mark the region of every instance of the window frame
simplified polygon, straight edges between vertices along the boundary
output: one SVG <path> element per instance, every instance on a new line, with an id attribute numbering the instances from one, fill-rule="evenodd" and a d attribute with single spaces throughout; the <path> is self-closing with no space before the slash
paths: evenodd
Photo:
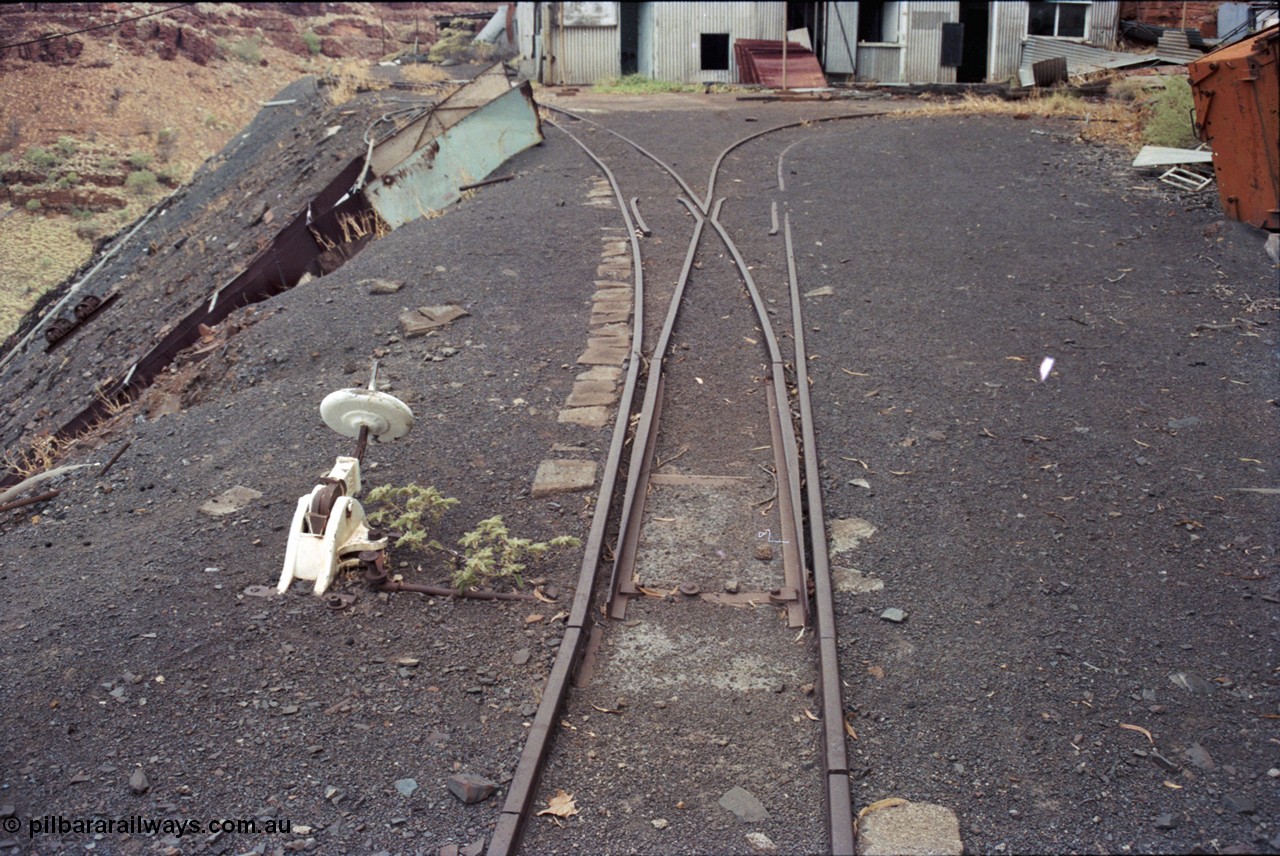
<path id="1" fill-rule="evenodd" d="M 1092 6 L 1092 0 L 1030 0 L 1027 5 L 1028 9 L 1027 22 L 1027 35 L 1048 38 L 1080 40 L 1087 40 L 1090 30 Z M 1060 35 L 1061 21 L 1061 9 L 1066 8 L 1078 7 L 1083 9 L 1084 13 L 1080 35 Z M 1049 34 L 1032 33 L 1031 29 L 1032 25 L 1032 13 L 1036 6 L 1042 6 L 1048 9 L 1053 9 L 1053 32 Z"/>

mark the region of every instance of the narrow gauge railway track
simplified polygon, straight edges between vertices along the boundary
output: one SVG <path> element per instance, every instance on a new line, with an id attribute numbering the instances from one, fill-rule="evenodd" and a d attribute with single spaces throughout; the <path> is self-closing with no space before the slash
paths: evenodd
<path id="1" fill-rule="evenodd" d="M 701 198 L 676 171 L 638 144 L 597 123 L 560 110 L 575 128 L 556 126 L 606 174 L 629 235 L 634 278 L 633 334 L 624 385 L 576 593 L 560 646 L 490 843 L 491 856 L 519 851 L 551 753 L 553 734 L 580 730 L 562 716 L 571 683 L 587 689 L 604 634 L 596 613 L 625 620 L 629 605 L 642 616 L 621 626 L 645 628 L 625 650 L 614 649 L 608 669 L 630 657 L 642 672 L 654 666 L 644 658 L 667 645 L 674 654 L 684 645 L 732 650 L 746 644 L 732 634 L 750 633 L 782 652 L 812 631 L 818 660 L 809 686 L 822 734 L 816 747 L 804 729 L 742 747 L 753 760 L 768 749 L 788 755 L 776 763 L 784 768 L 811 754 L 821 780 L 789 786 L 791 803 L 819 797 L 826 808 L 821 830 L 802 831 L 782 846 L 853 854 L 855 839 L 831 584 L 789 213 L 779 223 L 774 203 L 772 236 L 782 227 L 787 263 L 787 296 L 781 308 L 767 306 L 745 258 L 719 218 L 724 199 L 715 200 L 716 180 L 727 157 L 740 146 L 774 132 L 811 124 L 797 121 L 747 136 L 719 153 Z M 721 693 L 684 693 L 737 712 L 734 697 L 762 686 L 757 679 L 731 673 L 719 676 Z M 784 730 L 783 682 L 772 681 L 779 701 L 761 705 L 753 731 Z M 636 154 L 650 162 L 638 196 L 628 197 L 610 164 L 629 163 L 627 178 L 636 175 Z M 625 677 L 611 684 L 644 695 L 682 685 L 679 677 L 630 680 Z M 793 352 L 785 357 L 770 314 L 790 315 Z M 684 461 L 694 472 L 670 466 L 694 445 L 671 445 L 684 435 L 701 436 L 701 448 Z M 646 248 L 672 241 L 652 257 L 643 256 L 638 222 L 643 207 L 646 231 L 656 237 Z M 722 612 L 753 617 L 709 622 L 693 610 L 723 610 L 724 605 L 747 608 Z M 774 494 L 753 502 L 751 493 L 762 470 L 772 480 Z M 676 274 L 674 242 L 692 220 L 692 233 Z M 753 539 L 765 572 L 739 559 Z M 774 545 L 783 559 L 778 585 L 751 586 L 775 574 Z M 687 317 L 715 313 L 712 337 Z M 732 554 L 704 555 L 709 541 L 728 546 Z M 765 671 L 787 667 L 759 658 L 753 661 Z M 782 611 L 791 630 L 783 631 L 770 605 Z M 707 529 L 748 529 L 709 538 Z M 657 522 L 674 524 L 675 534 L 658 531 Z M 741 850 L 741 843 L 717 839 L 721 847 Z M 591 702 L 594 710 L 616 714 L 622 711 Z M 669 181 L 654 182 L 654 169 L 664 171 Z M 796 732 L 811 746 L 796 750 Z M 654 818 L 652 827 L 663 830 L 670 821 Z M 778 189 L 783 185 L 781 153 L 778 159 Z M 596 591 L 605 567 L 609 585 Z M 697 752 L 685 746 L 675 756 Z"/>

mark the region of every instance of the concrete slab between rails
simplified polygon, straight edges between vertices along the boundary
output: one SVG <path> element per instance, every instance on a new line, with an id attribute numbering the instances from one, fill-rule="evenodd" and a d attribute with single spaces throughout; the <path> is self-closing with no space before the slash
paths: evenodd
<path id="1" fill-rule="evenodd" d="M 629 277 L 631 273 L 631 265 L 629 260 L 618 257 L 598 266 L 597 271 L 597 276 L 601 279 L 606 279 L 615 280 Z"/>
<path id="2" fill-rule="evenodd" d="M 625 347 L 629 346 L 631 337 L 631 327 L 625 323 L 608 323 L 592 330 L 591 340 L 602 340 L 611 346 L 618 346 Z"/>
<path id="3" fill-rule="evenodd" d="M 612 404 L 616 399 L 617 395 L 615 383 L 611 381 L 597 380 L 579 380 L 575 384 L 565 403 L 570 407 L 576 407 L 606 405 Z"/>
<path id="4" fill-rule="evenodd" d="M 571 407 L 560 411 L 558 415 L 558 422 L 581 425 L 585 427 L 596 428 L 604 427 L 607 423 L 609 418 L 609 409 L 603 406 L 586 406 L 584 407 Z"/>
<path id="5" fill-rule="evenodd" d="M 612 313 L 625 314 L 629 317 L 631 309 L 631 301 L 616 299 L 611 295 L 605 299 L 594 299 L 592 309 L 593 315 L 596 313 Z"/>
<path id="6" fill-rule="evenodd" d="M 605 237 L 601 255 L 605 258 L 612 258 L 627 255 L 629 248 L 626 241 L 622 240 L 615 240 Z"/>
<path id="7" fill-rule="evenodd" d="M 958 820 L 954 812 L 944 806 L 927 803 L 915 803 L 890 798 L 869 806 L 859 821 L 858 856 L 959 856 L 963 853 Z"/>
<path id="8" fill-rule="evenodd" d="M 620 368 L 613 366 L 593 366 L 577 376 L 576 380 L 581 381 L 608 381 L 616 384 L 621 378 L 622 372 Z"/>
<path id="9" fill-rule="evenodd" d="M 590 489 L 594 485 L 597 465 L 595 461 L 573 460 L 556 460 L 550 459 L 541 461 L 538 467 L 532 489 L 532 497 L 539 498 L 564 493 Z"/>
<path id="10" fill-rule="evenodd" d="M 626 343 L 619 344 L 620 340 L 612 339 L 594 339 L 589 339 L 586 351 L 578 358 L 576 362 L 583 365 L 621 366 L 629 354 L 629 348 Z"/>
<path id="11" fill-rule="evenodd" d="M 595 285 L 600 292 L 604 292 L 625 291 L 629 297 L 631 291 L 631 284 L 625 281 L 614 280 L 610 279 L 594 280 Z M 621 295 L 614 296 L 612 295 L 606 298 L 601 298 L 597 297 L 597 299 L 622 299 Z"/>
<path id="12" fill-rule="evenodd" d="M 631 315 L 630 310 L 622 311 L 603 312 L 597 311 L 592 313 L 589 322 L 589 326 L 593 329 L 600 326 L 618 323 L 624 323 L 628 321 Z"/>

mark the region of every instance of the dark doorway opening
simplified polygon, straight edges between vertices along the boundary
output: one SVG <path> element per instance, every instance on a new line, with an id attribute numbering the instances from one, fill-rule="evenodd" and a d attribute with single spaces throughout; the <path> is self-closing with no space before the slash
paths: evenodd
<path id="1" fill-rule="evenodd" d="M 702 33 L 700 38 L 701 56 L 701 71 L 727 71 L 729 67 L 729 34 Z"/>
<path id="2" fill-rule="evenodd" d="M 958 19 L 963 26 L 962 59 L 956 70 L 957 82 L 966 83 L 985 82 L 988 62 L 988 36 L 990 25 L 990 5 L 984 0 L 961 0 Z"/>
<path id="3" fill-rule="evenodd" d="M 638 24 L 639 12 L 639 4 L 632 2 L 618 3 L 620 12 L 619 20 L 620 30 L 620 72 L 623 76 L 639 72 L 638 59 L 638 52 L 639 30 Z"/>

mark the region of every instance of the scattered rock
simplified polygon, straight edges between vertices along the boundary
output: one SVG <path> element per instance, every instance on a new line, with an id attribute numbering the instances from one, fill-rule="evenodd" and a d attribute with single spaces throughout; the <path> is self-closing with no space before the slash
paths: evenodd
<path id="1" fill-rule="evenodd" d="M 1178 430 L 1184 428 L 1192 427 L 1199 424 L 1202 420 L 1198 417 L 1191 416 L 1177 419 L 1171 419 L 1167 421 L 1167 426 L 1168 430 Z"/>
<path id="2" fill-rule="evenodd" d="M 763 544 L 757 545 L 755 552 L 755 559 L 762 561 L 771 561 L 773 557 L 773 550 L 771 544 Z"/>
<path id="3" fill-rule="evenodd" d="M 1247 795 L 1239 794 L 1228 794 L 1223 797 L 1223 804 L 1228 810 L 1241 814 L 1253 815 L 1256 810 L 1256 804 L 1253 798 Z"/>
<path id="4" fill-rule="evenodd" d="M 531 657 L 531 651 L 527 648 L 521 648 L 512 655 L 512 662 L 514 665 L 521 666 L 526 665 L 529 661 Z"/>
<path id="5" fill-rule="evenodd" d="M 204 514 L 215 517 L 224 516 L 235 512 L 246 506 L 250 502 L 261 497 L 263 493 L 241 485 L 237 485 L 201 505 L 199 509 Z"/>
<path id="6" fill-rule="evenodd" d="M 1194 743 L 1185 750 L 1184 754 L 1190 763 L 1197 768 L 1208 772 L 1214 770 L 1216 765 L 1208 751 L 1198 743 Z"/>
<path id="7" fill-rule="evenodd" d="M 1170 674 L 1169 678 L 1171 682 L 1182 689 L 1201 694 L 1211 694 L 1215 687 L 1208 681 L 1194 674 L 1178 671 Z"/>
<path id="8" fill-rule="evenodd" d="M 4 804 L 0 804 L 0 818 L 6 818 L 16 816 L 16 807 L 11 803 L 6 803 Z"/>
<path id="9" fill-rule="evenodd" d="M 141 768 L 137 768 L 130 777 L 128 784 L 134 794 L 139 795 L 145 794 L 149 790 L 150 786 L 148 779 L 144 772 Z"/>
<path id="10" fill-rule="evenodd" d="M 768 854 L 778 853 L 777 845 L 766 835 L 760 832 L 752 832 L 746 834 L 745 838 L 749 846 L 756 852 Z"/>
<path id="11" fill-rule="evenodd" d="M 491 796 L 498 789 L 498 784 L 482 776 L 472 773 L 457 773 L 449 777 L 447 781 L 447 787 L 453 795 L 465 804 L 473 804 L 481 802 Z"/>
<path id="12" fill-rule="evenodd" d="M 1157 751 L 1153 750 L 1149 750 L 1147 756 L 1158 766 L 1167 772 L 1174 773 L 1180 770 L 1181 766 L 1174 761 L 1166 757 Z"/>
<path id="13" fill-rule="evenodd" d="M 752 794 L 739 786 L 735 786 L 723 795 L 718 802 L 720 806 L 734 814 L 743 822 L 755 822 L 769 819 L 770 815 L 761 802 Z"/>
<path id="14" fill-rule="evenodd" d="M 880 615 L 881 619 L 895 623 L 903 623 L 906 619 L 907 615 L 902 609 L 896 608 L 887 608 Z"/>
<path id="15" fill-rule="evenodd" d="M 428 332 L 469 314 L 459 306 L 453 305 L 443 305 L 439 306 L 423 306 L 402 314 L 399 320 L 403 334 L 407 337 L 414 337 L 423 335 Z"/>
<path id="16" fill-rule="evenodd" d="M 1156 817 L 1154 821 L 1155 828 L 1165 830 L 1169 830 L 1176 829 L 1180 822 L 1180 817 L 1172 813 L 1165 813 Z"/>
<path id="17" fill-rule="evenodd" d="M 362 280 L 356 284 L 359 287 L 366 287 L 371 294 L 394 294 L 401 290 L 405 285 L 405 281 L 396 281 L 378 278 Z"/>
<path id="18" fill-rule="evenodd" d="M 669 824 L 668 820 L 664 818 L 657 818 L 650 821 L 652 825 L 655 829 L 662 830 L 668 828 Z"/>
<path id="19" fill-rule="evenodd" d="M 418 788 L 418 783 L 413 778 L 406 778 L 395 781 L 394 785 L 395 789 L 404 797 L 411 797 Z"/>
<path id="20" fill-rule="evenodd" d="M 723 584 L 723 588 L 726 593 L 735 594 L 740 590 L 740 582 L 736 579 L 728 579 Z"/>

